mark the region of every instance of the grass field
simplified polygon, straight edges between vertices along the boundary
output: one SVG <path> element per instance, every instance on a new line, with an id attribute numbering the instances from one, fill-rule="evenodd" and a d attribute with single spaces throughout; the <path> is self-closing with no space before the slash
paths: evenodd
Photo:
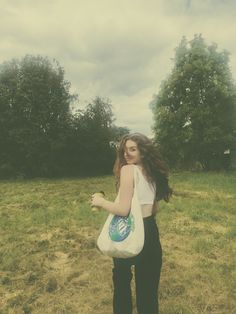
<path id="1" fill-rule="evenodd" d="M 97 178 L 52 180 L 8 181 L 0 181 L 0 313 L 45 313 L 112 314 L 112 283 L 111 276 L 112 262 L 110 258 L 102 255 L 96 248 L 96 239 L 107 215 L 106 212 L 91 212 L 89 204 L 90 195 L 95 191 L 104 190 L 109 199 L 113 200 L 115 196 L 114 179 L 109 176 Z M 171 174 L 171 183 L 175 193 L 170 203 L 161 202 L 157 218 L 163 250 L 163 265 L 159 292 L 160 314 L 195 314 L 208 313 L 227 314 L 236 313 L 236 271 L 235 266 L 236 238 L 236 172 L 226 173 L 197 173 L 183 172 Z"/>

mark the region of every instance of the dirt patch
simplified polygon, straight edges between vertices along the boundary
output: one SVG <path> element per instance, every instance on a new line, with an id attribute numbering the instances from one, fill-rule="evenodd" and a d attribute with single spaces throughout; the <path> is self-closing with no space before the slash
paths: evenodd
<path id="1" fill-rule="evenodd" d="M 71 268 L 71 262 L 69 258 L 67 253 L 61 252 L 55 252 L 54 255 L 55 256 L 53 261 L 50 261 L 50 265 L 54 270 L 58 271 L 69 272 Z"/>

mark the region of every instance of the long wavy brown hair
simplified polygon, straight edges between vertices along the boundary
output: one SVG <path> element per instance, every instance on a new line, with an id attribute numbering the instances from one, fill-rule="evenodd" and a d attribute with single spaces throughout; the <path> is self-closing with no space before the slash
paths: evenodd
<path id="1" fill-rule="evenodd" d="M 159 152 L 150 139 L 144 135 L 140 133 L 135 133 L 129 134 L 123 136 L 121 140 L 117 149 L 117 157 L 114 166 L 113 171 L 117 181 L 117 186 L 119 186 L 120 175 L 120 171 L 123 165 L 126 165 L 127 163 L 124 156 L 125 150 L 125 145 L 128 139 L 134 141 L 137 145 L 141 158 L 141 162 L 143 167 L 144 173 L 149 182 L 156 184 L 156 200 L 158 201 L 163 199 L 168 202 L 172 193 L 172 190 L 169 186 L 168 175 L 169 177 L 169 170 L 167 165 L 161 157 Z"/>

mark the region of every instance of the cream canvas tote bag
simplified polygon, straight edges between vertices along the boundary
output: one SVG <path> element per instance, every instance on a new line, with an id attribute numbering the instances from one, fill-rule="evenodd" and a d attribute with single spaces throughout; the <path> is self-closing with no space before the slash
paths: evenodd
<path id="1" fill-rule="evenodd" d="M 142 214 L 141 207 L 138 200 L 137 190 L 136 185 L 137 185 L 138 175 L 137 166 L 133 164 L 134 172 L 134 191 L 132 200 L 131 204 L 131 208 L 128 216 L 119 216 L 111 214 L 110 213 L 108 217 L 97 240 L 97 245 L 101 252 L 108 256 L 122 258 L 127 258 L 132 257 L 138 255 L 141 251 L 143 247 L 144 243 L 144 227 Z M 118 202 L 119 198 L 119 192 L 115 201 Z"/>

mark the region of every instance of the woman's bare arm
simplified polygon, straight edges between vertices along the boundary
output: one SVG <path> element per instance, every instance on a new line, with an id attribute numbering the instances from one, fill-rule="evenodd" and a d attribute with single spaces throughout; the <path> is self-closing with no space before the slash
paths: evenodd
<path id="1" fill-rule="evenodd" d="M 131 207 L 131 203 L 133 195 L 134 189 L 134 170 L 132 165 L 126 165 L 121 168 L 120 179 L 120 185 L 119 200 L 117 203 L 109 201 L 104 198 L 98 196 L 94 196 L 92 201 L 92 205 L 98 206 L 102 207 L 111 213 L 115 215 L 123 216 L 127 216 L 129 213 Z"/>
<path id="2" fill-rule="evenodd" d="M 157 201 L 155 201 L 153 205 L 152 211 L 152 215 L 156 215 L 159 210 L 159 205 Z"/>

